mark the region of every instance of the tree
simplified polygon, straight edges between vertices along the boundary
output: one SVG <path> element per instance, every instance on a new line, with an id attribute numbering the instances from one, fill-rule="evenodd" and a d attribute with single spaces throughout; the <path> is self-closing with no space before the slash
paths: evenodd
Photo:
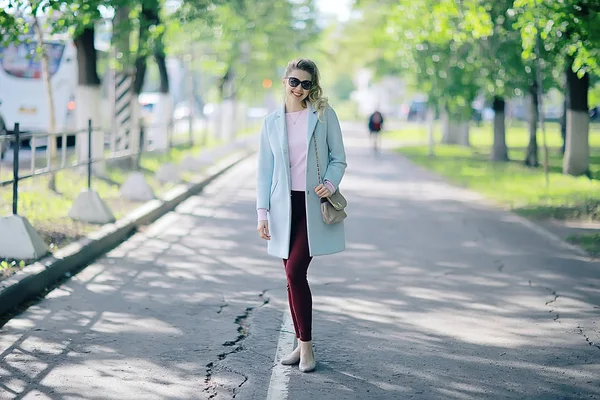
<path id="1" fill-rule="evenodd" d="M 56 132 L 56 122 L 55 107 L 50 72 L 48 55 L 46 51 L 45 40 L 45 36 L 38 16 L 38 8 L 40 4 L 32 5 L 32 16 L 33 26 L 38 45 L 37 50 L 40 59 L 42 79 L 45 87 L 49 114 L 49 120 L 48 133 L 52 135 Z M 57 148 L 56 138 L 49 136 L 48 141 L 49 163 L 48 167 L 52 171 L 52 163 L 56 156 Z M 49 179 L 49 189 L 55 191 L 56 189 L 56 174 L 52 172 Z"/>
<path id="2" fill-rule="evenodd" d="M 589 129 L 588 96 L 590 74 L 600 72 L 600 66 L 598 62 L 600 58 L 600 2 L 596 0 L 573 0 L 567 1 L 539 0 L 515 0 L 514 7 L 521 10 L 520 25 L 525 57 L 531 57 L 538 35 L 542 38 L 545 49 L 552 52 L 564 60 L 566 87 L 566 147 L 563 162 L 563 173 L 574 175 L 589 174 Z"/>
<path id="3" fill-rule="evenodd" d="M 204 70 L 217 76 L 218 97 L 221 104 L 221 118 L 225 137 L 231 135 L 233 130 L 226 126 L 233 120 L 237 99 L 242 98 L 251 98 L 255 100 L 263 81 L 267 78 L 277 81 L 285 62 L 299 54 L 301 49 L 314 40 L 318 31 L 315 21 L 316 17 L 312 0 L 283 1 L 279 0 L 235 0 L 226 2 L 220 2 L 207 7 L 201 14 L 196 8 L 189 10 L 184 6 L 177 12 L 178 20 L 173 21 L 168 28 L 168 48 L 175 54 L 188 54 L 192 51 L 197 54 L 210 55 L 202 64 Z"/>
<path id="4" fill-rule="evenodd" d="M 484 9 L 488 15 L 492 30 L 477 40 L 475 48 L 476 56 L 481 62 L 481 73 L 479 81 L 479 85 L 492 101 L 492 107 L 494 111 L 494 140 L 490 155 L 491 161 L 509 161 L 508 148 L 506 142 L 505 119 L 506 96 L 512 95 L 516 89 L 522 89 L 527 86 L 527 82 L 525 70 L 521 57 L 521 43 L 520 32 L 512 27 L 515 21 L 514 13 L 509 12 L 513 0 L 500 0 L 493 2 L 481 0 L 479 6 Z"/>
<path id="5" fill-rule="evenodd" d="M 56 116 L 49 64 L 48 55 L 46 51 L 46 44 L 45 34 L 46 28 L 43 21 L 41 21 L 40 16 L 46 14 L 51 7 L 51 3 L 43 1 L 11 1 L 8 2 L 6 9 L 12 13 L 2 11 L 0 22 L 2 34 L 4 39 L 3 42 L 17 44 L 25 40 L 32 40 L 25 38 L 25 35 L 30 34 L 32 30 L 36 44 L 36 53 L 35 57 L 39 58 L 41 67 L 41 76 L 45 89 L 49 116 L 48 125 L 48 137 L 47 142 L 49 157 L 49 163 L 48 168 L 52 171 L 57 151 L 57 147 L 56 138 L 52 135 L 56 133 Z M 56 173 L 50 173 L 48 185 L 50 190 L 56 190 Z"/>
<path id="6" fill-rule="evenodd" d="M 17 43 L 22 35 L 28 32 L 29 28 L 27 20 L 33 18 L 34 22 L 40 15 L 44 15 L 43 25 L 38 20 L 38 25 L 42 31 L 46 31 L 50 34 L 68 34 L 72 36 L 77 50 L 78 78 L 78 85 L 75 97 L 77 106 L 76 113 L 76 129 L 81 130 L 86 129 L 89 119 L 96 123 L 100 121 L 100 81 L 97 71 L 97 54 L 94 46 L 95 36 L 95 24 L 102 17 L 98 9 L 100 5 L 111 8 L 111 4 L 119 4 L 125 0 L 115 0 L 111 3 L 98 0 L 75 0 L 68 2 L 53 0 L 32 1 L 22 0 L 9 0 L 6 10 L 0 16 L 0 27 L 5 41 Z M 80 134 L 77 139 L 79 161 L 87 159 L 87 134 Z M 104 142 L 101 131 L 94 132 L 95 142 L 93 148 L 95 158 L 103 153 Z M 25 19 L 24 15 L 30 16 Z"/>
<path id="7" fill-rule="evenodd" d="M 471 104 L 478 92 L 477 79 L 481 66 L 480 60 L 475 57 L 476 41 L 483 37 L 491 35 L 492 27 L 489 16 L 476 0 L 466 0 L 458 3 L 450 0 L 435 1 L 429 0 L 417 2 L 404 0 L 395 5 L 390 3 L 387 22 L 382 28 L 387 40 L 396 44 L 395 50 L 385 53 L 383 57 L 390 57 L 388 62 L 398 62 L 405 71 L 404 75 L 419 85 L 419 90 L 428 93 L 428 102 L 442 113 L 444 122 L 442 142 L 468 145 L 468 123 L 472 114 Z"/>
<path id="8" fill-rule="evenodd" d="M 134 93 L 141 93 L 144 81 L 147 64 L 147 57 L 152 53 L 158 66 L 160 81 L 159 93 L 169 93 L 169 84 L 166 66 L 164 41 L 165 27 L 160 18 L 160 5 L 158 0 L 141 0 L 141 12 L 139 18 L 139 30 L 135 68 L 136 72 L 134 86 Z"/>

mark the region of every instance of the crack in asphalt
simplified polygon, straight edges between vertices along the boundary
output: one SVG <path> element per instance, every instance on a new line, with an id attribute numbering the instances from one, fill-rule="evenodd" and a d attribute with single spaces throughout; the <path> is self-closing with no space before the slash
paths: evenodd
<path id="1" fill-rule="evenodd" d="M 593 342 L 585 333 L 580 325 L 578 325 L 577 328 L 580 334 L 585 340 L 587 344 L 593 347 L 600 349 L 600 344 Z M 556 291 L 547 287 L 543 288 L 555 297 L 551 300 L 545 302 L 545 305 L 548 306 L 557 301 L 560 296 Z M 560 316 L 559 313 L 556 313 L 556 317 L 552 319 L 556 322 L 561 323 L 559 320 Z M 553 307 L 549 312 L 552 313 L 556 311 Z M 531 281 L 529 281 L 529 286 L 532 286 Z"/>
<path id="2" fill-rule="evenodd" d="M 220 307 L 219 305 L 219 311 L 218 309 L 217 314 L 221 314 L 224 308 L 228 307 L 228 305 L 226 302 L 224 305 L 223 303 Z"/>
<path id="3" fill-rule="evenodd" d="M 224 365 L 223 370 L 239 375 L 244 378 L 244 380 L 232 390 L 232 398 L 236 398 L 237 394 L 237 390 L 243 386 L 249 379 L 248 376 L 243 373 L 226 366 L 225 367 Z"/>
<path id="4" fill-rule="evenodd" d="M 554 302 L 558 299 L 559 295 L 554 291 L 551 291 L 551 289 L 546 288 L 546 290 L 550 291 L 552 295 L 556 296 L 551 300 L 546 302 L 545 305 L 548 305 Z"/>
<path id="5" fill-rule="evenodd" d="M 543 287 L 543 288 L 555 297 L 552 300 L 546 301 L 544 305 L 549 306 L 557 300 L 560 296 L 556 291 L 552 289 L 547 287 Z M 559 313 L 557 312 L 555 313 L 555 308 L 551 308 L 551 310 L 549 310 L 549 313 L 554 313 L 557 315 L 552 319 L 556 322 L 560 323 L 559 319 L 560 317 Z"/>
<path id="6" fill-rule="evenodd" d="M 582 327 L 579 325 L 578 324 L 577 329 L 578 329 L 580 334 L 585 338 L 585 340 L 588 344 L 589 345 L 597 348 L 600 349 L 600 344 L 595 343 L 592 341 L 590 339 L 584 332 Z"/>
<path id="7" fill-rule="evenodd" d="M 438 279 L 440 278 L 447 277 L 447 276 L 456 274 L 456 272 L 454 271 L 447 271 L 443 273 L 443 274 L 435 276 L 434 279 Z"/>
<path id="8" fill-rule="evenodd" d="M 205 383 L 207 387 L 203 391 L 209 394 L 209 399 L 214 399 L 217 395 L 217 390 L 218 384 L 213 381 L 213 374 L 216 367 L 216 363 L 225 360 L 229 355 L 237 353 L 244 349 L 243 345 L 238 344 L 249 336 L 249 331 L 246 321 L 257 307 L 247 307 L 243 314 L 236 316 L 234 322 L 238 327 L 237 329 L 238 335 L 235 340 L 232 340 L 222 343 L 222 346 L 230 348 L 236 346 L 232 350 L 223 352 L 217 355 L 218 361 L 207 363 L 206 368 Z M 238 385 L 237 389 L 241 388 L 248 380 L 247 376 L 239 372 L 225 366 L 219 366 L 220 369 L 235 373 L 245 378 L 242 383 Z M 271 289 L 265 289 L 257 296 L 263 301 L 258 307 L 263 307 L 270 303 L 270 298 L 266 297 L 266 293 Z M 224 308 L 229 305 L 226 303 L 221 306 L 217 314 L 220 314 Z M 233 391 L 233 397 L 235 398 L 236 392 L 236 388 Z"/>
<path id="9" fill-rule="evenodd" d="M 225 295 L 226 294 L 222 293 L 222 303 L 219 307 L 219 311 L 218 309 L 217 314 L 221 314 L 223 311 L 223 309 L 229 305 L 227 301 L 226 300 Z"/>
<path id="10" fill-rule="evenodd" d="M 499 272 L 501 272 L 502 273 L 505 266 L 502 260 L 495 260 L 494 263 Z"/>

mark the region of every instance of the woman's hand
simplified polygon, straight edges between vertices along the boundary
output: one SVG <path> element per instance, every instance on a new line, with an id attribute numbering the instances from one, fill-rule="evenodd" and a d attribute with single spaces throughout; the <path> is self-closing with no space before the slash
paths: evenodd
<path id="1" fill-rule="evenodd" d="M 270 240 L 271 238 L 270 233 L 269 235 L 268 221 L 266 220 L 262 220 L 258 222 L 257 230 L 260 238 L 264 239 L 265 240 Z"/>
<path id="2" fill-rule="evenodd" d="M 331 196 L 331 192 L 330 191 L 324 184 L 321 184 L 317 186 L 314 188 L 316 194 L 321 198 L 325 198 Z"/>

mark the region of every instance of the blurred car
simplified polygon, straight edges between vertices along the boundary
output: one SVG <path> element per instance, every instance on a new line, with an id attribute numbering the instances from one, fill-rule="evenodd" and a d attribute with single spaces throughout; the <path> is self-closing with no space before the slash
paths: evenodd
<path id="1" fill-rule="evenodd" d="M 140 106 L 140 115 L 143 121 L 146 126 L 151 126 L 154 119 L 155 110 L 160 98 L 160 94 L 158 93 L 149 92 L 139 94 L 138 99 Z"/>
<path id="2" fill-rule="evenodd" d="M 262 107 L 251 107 L 247 109 L 247 117 L 251 119 L 261 119 L 265 117 L 269 112 L 268 108 Z"/>
<path id="3" fill-rule="evenodd" d="M 600 106 L 595 106 L 597 107 L 592 108 L 589 113 L 591 122 L 600 122 Z"/>
<path id="4" fill-rule="evenodd" d="M 175 107 L 173 111 L 173 119 L 176 120 L 188 119 L 191 115 L 192 110 L 190 106 L 188 101 L 183 101 L 178 103 Z M 204 113 L 203 111 L 197 104 L 194 110 L 194 118 L 204 118 Z"/>

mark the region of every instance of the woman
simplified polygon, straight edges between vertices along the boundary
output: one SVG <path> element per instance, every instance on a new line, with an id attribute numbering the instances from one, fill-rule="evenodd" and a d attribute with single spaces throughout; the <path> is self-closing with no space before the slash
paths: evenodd
<path id="1" fill-rule="evenodd" d="M 336 114 L 322 94 L 317 66 L 311 60 L 297 59 L 289 63 L 282 81 L 285 87 L 285 101 L 281 108 L 267 116 L 263 123 L 259 147 L 257 181 L 258 235 L 268 241 L 268 254 L 283 259 L 287 279 L 288 299 L 298 345 L 292 353 L 282 359 L 282 365 L 292 365 L 298 363 L 301 372 L 311 372 L 316 366 L 312 345 L 312 297 L 306 274 L 312 257 L 340 252 L 345 249 L 345 235 L 343 222 L 328 225 L 323 222 L 319 203 L 337 190 L 346 169 L 346 159 L 340 125 Z M 317 165 L 317 154 L 319 165 L 319 175 Z"/>

